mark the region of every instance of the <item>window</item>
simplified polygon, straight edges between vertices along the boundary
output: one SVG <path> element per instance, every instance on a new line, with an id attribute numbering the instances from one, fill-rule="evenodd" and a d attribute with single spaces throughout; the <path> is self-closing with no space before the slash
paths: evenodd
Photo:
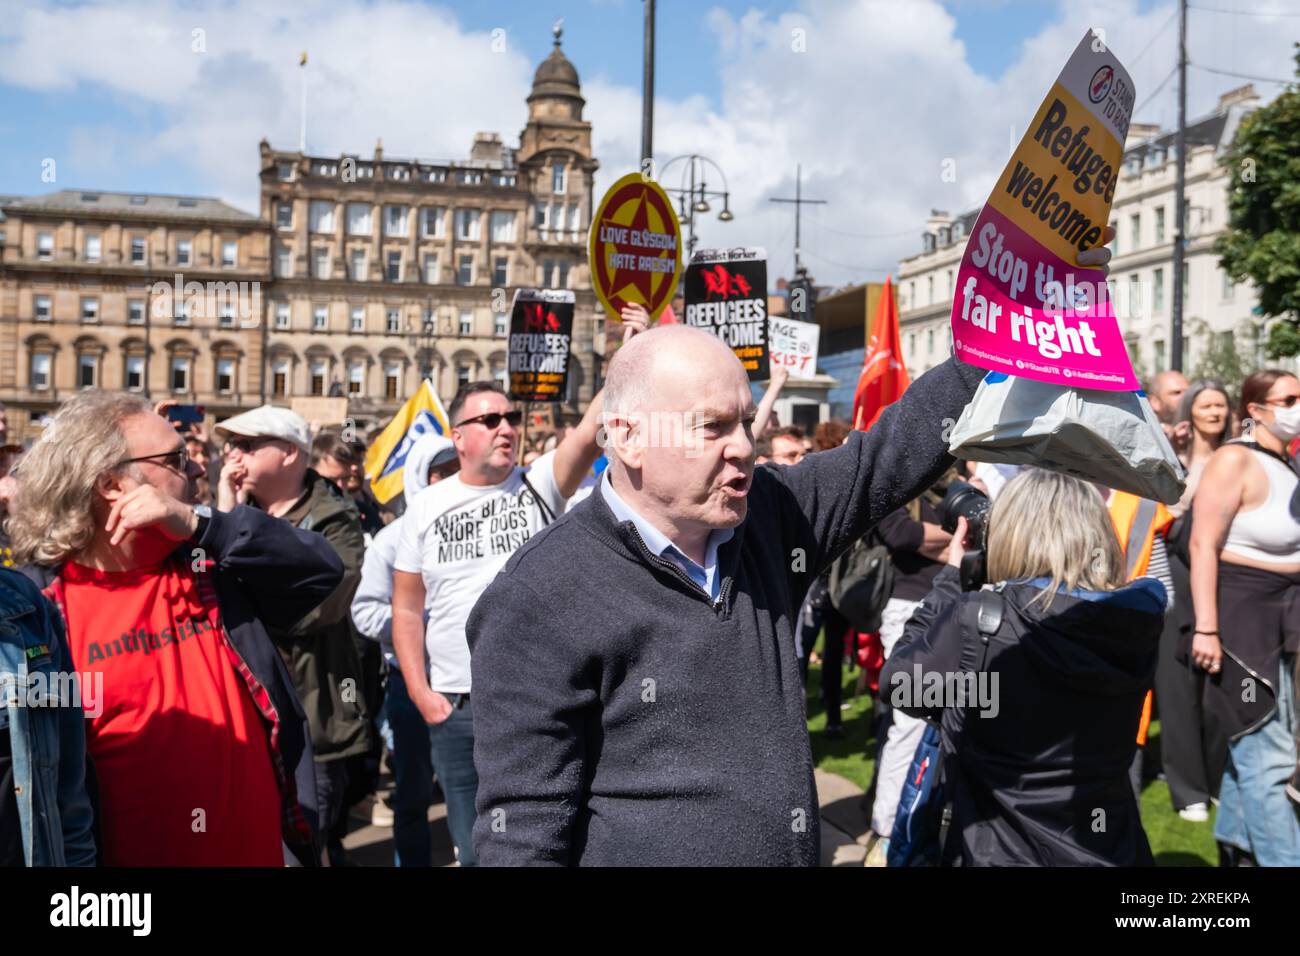
<path id="1" fill-rule="evenodd" d="M 294 165 L 290 162 L 281 162 L 277 164 L 277 174 L 280 179 L 286 181 L 293 179 Z"/>
<path id="2" fill-rule="evenodd" d="M 567 227 L 570 232 L 577 232 L 579 228 L 579 206 L 575 202 L 568 205 L 568 222 Z"/>
<path id="3" fill-rule="evenodd" d="M 476 210 L 469 210 L 461 209 L 455 211 L 455 238 L 462 240 L 479 240 L 479 225 L 480 213 Z"/>
<path id="4" fill-rule="evenodd" d="M 351 310 L 350 321 L 350 332 L 360 332 L 364 331 L 364 308 L 360 307 L 355 307 Z"/>
<path id="5" fill-rule="evenodd" d="M 130 262 L 136 264 L 140 264 L 146 262 L 146 240 L 141 237 L 133 237 L 131 240 L 131 245 Z"/>
<path id="6" fill-rule="evenodd" d="M 46 232 L 40 232 L 37 237 L 37 257 L 41 260 L 49 260 L 53 258 L 53 234 Z"/>
<path id="7" fill-rule="evenodd" d="M 468 336 L 472 335 L 472 312 L 462 311 L 459 315 L 459 336 Z"/>
<path id="8" fill-rule="evenodd" d="M 237 243 L 234 241 L 222 241 L 221 264 L 223 268 L 234 268 L 237 264 Z"/>
<path id="9" fill-rule="evenodd" d="M 1155 340 L 1154 345 L 1155 371 L 1160 372 L 1166 370 L 1166 343 L 1162 340 Z"/>
<path id="10" fill-rule="evenodd" d="M 175 325 L 189 325 L 193 309 L 192 301 L 181 300 L 173 302 L 173 320 Z"/>
<path id="11" fill-rule="evenodd" d="M 313 273 L 316 278 L 328 280 L 330 277 L 330 259 L 329 250 L 325 248 L 318 248 L 313 251 Z"/>
<path id="12" fill-rule="evenodd" d="M 128 355 L 125 360 L 125 381 L 124 386 L 127 390 L 136 391 L 142 390 L 144 386 L 144 357 L 139 355 Z"/>
<path id="13" fill-rule="evenodd" d="M 276 224 L 278 229 L 291 229 L 293 224 L 293 207 L 291 202 L 280 201 L 276 203 L 275 208 Z"/>
<path id="14" fill-rule="evenodd" d="M 1142 293 L 1141 281 L 1137 273 L 1129 275 L 1128 291 L 1129 295 L 1128 312 L 1132 318 L 1139 318 L 1143 314 Z"/>
<path id="15" fill-rule="evenodd" d="M 1164 306 L 1164 270 L 1158 268 L 1153 271 L 1153 308 L 1156 313 L 1163 312 Z"/>
<path id="16" fill-rule="evenodd" d="M 386 328 L 389 333 L 395 333 L 400 332 L 401 328 L 400 313 L 399 309 L 388 309 L 386 316 Z"/>
<path id="17" fill-rule="evenodd" d="M 223 302 L 219 308 L 219 312 L 218 323 L 221 328 L 233 328 L 235 324 L 234 313 L 234 305 L 228 302 Z"/>
<path id="18" fill-rule="evenodd" d="M 176 265 L 189 265 L 191 261 L 191 240 L 187 239 L 179 239 L 176 243 Z"/>
<path id="19" fill-rule="evenodd" d="M 80 304 L 81 321 L 87 323 L 93 323 L 98 322 L 99 316 L 99 303 L 97 297 L 82 297 Z"/>
<path id="20" fill-rule="evenodd" d="M 186 356 L 173 356 L 171 360 L 170 388 L 172 392 L 180 393 L 189 391 L 190 368 L 191 360 Z"/>
<path id="21" fill-rule="evenodd" d="M 384 235 L 395 237 L 405 237 L 407 233 L 408 206 L 389 205 L 384 207 Z"/>
<path id="22" fill-rule="evenodd" d="M 506 243 L 515 241 L 516 235 L 516 215 L 512 212 L 493 211 L 490 216 L 491 241 Z"/>
<path id="23" fill-rule="evenodd" d="M 290 306 L 286 303 L 280 303 L 276 305 L 276 311 L 275 324 L 277 329 L 286 330 L 290 328 Z"/>
<path id="24" fill-rule="evenodd" d="M 1109 223 L 1109 227 L 1115 230 L 1115 236 L 1109 246 L 1112 256 L 1117 256 L 1120 252 L 1120 233 L 1116 222 L 1113 221 Z"/>
<path id="25" fill-rule="evenodd" d="M 471 379 L 471 370 L 469 366 L 465 364 L 460 364 L 456 366 L 457 387 L 458 389 L 468 385 Z"/>
<path id="26" fill-rule="evenodd" d="M 482 179 L 482 175 L 481 171 L 475 170 L 463 170 L 460 174 L 460 180 L 462 184 L 471 185 L 476 185 L 481 184 Z"/>
<path id="27" fill-rule="evenodd" d="M 398 181 L 410 180 L 410 168 L 405 166 L 389 165 L 387 172 L 388 178 Z"/>
<path id="28" fill-rule="evenodd" d="M 508 257 L 494 257 L 493 276 L 493 285 L 497 287 L 505 287 L 508 283 Z"/>
<path id="29" fill-rule="evenodd" d="M 421 226 L 422 236 L 426 238 L 442 238 L 444 235 L 445 207 L 427 207 L 421 210 Z"/>
<path id="30" fill-rule="evenodd" d="M 539 203 L 534 206 L 534 223 L 537 228 L 544 231 L 547 226 L 547 220 L 548 206 L 545 204 Z"/>
<path id="31" fill-rule="evenodd" d="M 1140 213 L 1135 213 L 1130 216 L 1130 252 L 1138 250 L 1141 245 L 1141 218 Z"/>
<path id="32" fill-rule="evenodd" d="M 1160 207 L 1155 210 L 1155 234 L 1154 241 L 1157 245 L 1162 244 L 1165 240 L 1165 207 Z"/>
<path id="33" fill-rule="evenodd" d="M 1225 300 L 1233 300 L 1235 293 L 1235 284 L 1230 275 L 1226 272 L 1222 272 L 1222 298 Z"/>
<path id="34" fill-rule="evenodd" d="M 928 297 L 927 304 L 932 304 L 935 302 L 934 279 L 933 275 L 927 278 L 927 291 Z"/>
<path id="35" fill-rule="evenodd" d="M 33 312 L 35 320 L 40 321 L 50 321 L 52 317 L 52 307 L 50 295 L 37 295 L 33 297 Z"/>
<path id="36" fill-rule="evenodd" d="M 431 285 L 438 283 L 438 272 L 439 260 L 437 254 L 432 254 L 424 256 L 424 282 Z"/>
<path id="37" fill-rule="evenodd" d="M 468 285 L 472 284 L 473 278 L 473 255 L 462 255 L 458 257 L 457 280 L 457 285 Z"/>
<path id="38" fill-rule="evenodd" d="M 328 201 L 311 201 L 309 209 L 309 228 L 312 233 L 333 233 L 335 229 L 335 203 Z"/>
<path id="39" fill-rule="evenodd" d="M 567 192 L 567 178 L 565 164 L 557 162 L 552 164 L 552 193 L 561 194 Z"/>
<path id="40" fill-rule="evenodd" d="M 290 278 L 293 273 L 291 252 L 287 249 L 279 249 L 276 253 L 276 274 L 280 277 Z"/>
<path id="41" fill-rule="evenodd" d="M 95 233 L 95 235 L 85 235 L 85 259 L 88 261 L 99 261 L 101 257 L 101 237 Z"/>
<path id="42" fill-rule="evenodd" d="M 390 250 L 387 254 L 385 277 L 387 281 L 394 282 L 399 282 L 402 278 L 402 255 L 400 251 L 396 250 Z"/>
<path id="43" fill-rule="evenodd" d="M 218 358 L 216 364 L 216 392 L 224 394 L 234 392 L 234 358 Z"/>
<path id="44" fill-rule="evenodd" d="M 365 249 L 353 249 L 351 252 L 351 278 L 355 281 L 363 281 L 367 279 L 366 268 L 366 260 L 367 258 Z"/>
<path id="45" fill-rule="evenodd" d="M 313 313 L 313 330 L 318 331 L 324 331 L 327 327 L 327 306 L 315 306 Z"/>
<path id="46" fill-rule="evenodd" d="M 935 332 L 933 328 L 927 330 L 927 356 L 933 356 L 935 349 Z"/>
<path id="47" fill-rule="evenodd" d="M 385 363 L 384 369 L 385 377 L 385 387 L 384 396 L 386 400 L 391 401 L 399 399 L 400 375 L 401 370 L 400 365 L 394 362 Z"/>
<path id="48" fill-rule="evenodd" d="M 51 387 L 51 354 L 42 352 L 31 354 L 30 384 L 33 390 L 44 390 Z"/>
<path id="49" fill-rule="evenodd" d="M 145 322 L 145 301 L 142 299 L 130 299 L 127 304 L 128 308 L 127 324 L 131 325 L 143 325 Z"/>
<path id="50" fill-rule="evenodd" d="M 906 352 L 909 357 L 914 357 L 916 348 L 916 337 L 915 333 L 909 333 L 907 340 L 907 347 Z"/>
<path id="51" fill-rule="evenodd" d="M 1186 308 L 1185 304 L 1189 298 L 1190 282 L 1190 274 L 1192 270 L 1192 263 L 1189 261 L 1185 261 L 1182 278 L 1182 297 L 1184 304 L 1184 308 Z"/>
<path id="52" fill-rule="evenodd" d="M 508 317 L 504 314 L 496 314 L 494 317 L 494 335 L 497 337 L 505 337 L 508 333 Z"/>
<path id="53" fill-rule="evenodd" d="M 96 385 L 98 362 L 98 356 L 81 353 L 78 357 L 77 388 L 92 388 Z"/>
<path id="54" fill-rule="evenodd" d="M 327 370 L 327 363 L 321 359 L 317 359 L 311 361 L 310 368 L 310 395 L 315 396 L 323 396 L 325 393 L 325 382 Z"/>
<path id="55" fill-rule="evenodd" d="M 273 361 L 272 366 L 272 394 L 277 397 L 283 397 L 287 395 L 287 388 L 289 373 L 289 363 L 287 359 L 280 358 Z"/>
<path id="56" fill-rule="evenodd" d="M 347 225 L 347 234 L 352 235 L 370 235 L 372 230 L 372 205 L 365 203 L 348 203 L 346 209 Z"/>
<path id="57" fill-rule="evenodd" d="M 352 396 L 361 396 L 364 392 L 365 365 L 363 361 L 354 359 L 349 363 L 348 370 L 347 395 Z"/>
<path id="58" fill-rule="evenodd" d="M 557 233 L 564 229 L 564 207 L 562 203 L 556 202 L 552 202 L 549 214 L 549 224 L 553 231 Z"/>
<path id="59" fill-rule="evenodd" d="M 561 261 L 558 265 L 558 273 L 556 287 L 562 289 L 568 288 L 568 278 L 570 267 L 570 263 Z"/>
<path id="60" fill-rule="evenodd" d="M 541 262 L 540 267 L 539 285 L 545 288 L 549 288 L 553 287 L 552 277 L 553 278 L 556 262 L 552 259 L 546 259 Z"/>

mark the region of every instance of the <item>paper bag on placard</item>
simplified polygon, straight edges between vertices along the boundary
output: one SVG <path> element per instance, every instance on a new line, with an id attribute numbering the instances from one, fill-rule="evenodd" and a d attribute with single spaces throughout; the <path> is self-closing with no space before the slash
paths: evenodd
<path id="1" fill-rule="evenodd" d="M 1077 389 L 991 371 L 982 381 L 954 427 L 949 440 L 949 452 L 959 459 L 1040 467 L 1169 504 L 1177 503 L 1184 490 L 1185 474 L 1145 396 L 1141 392 Z"/>

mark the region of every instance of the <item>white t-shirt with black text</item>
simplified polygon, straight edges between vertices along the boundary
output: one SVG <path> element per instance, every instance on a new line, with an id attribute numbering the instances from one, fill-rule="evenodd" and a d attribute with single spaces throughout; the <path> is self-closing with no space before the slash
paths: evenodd
<path id="1" fill-rule="evenodd" d="M 394 566 L 397 571 L 421 573 L 426 591 L 426 644 L 431 689 L 444 693 L 469 693 L 471 689 L 470 656 L 465 630 L 468 617 L 477 600 L 509 558 L 548 522 L 528 484 L 556 517 L 563 513 L 565 501 L 554 480 L 554 451 L 537 458 L 528 468 L 518 467 L 500 484 L 488 486 L 466 485 L 457 474 L 427 487 L 417 495 L 405 514 Z"/>

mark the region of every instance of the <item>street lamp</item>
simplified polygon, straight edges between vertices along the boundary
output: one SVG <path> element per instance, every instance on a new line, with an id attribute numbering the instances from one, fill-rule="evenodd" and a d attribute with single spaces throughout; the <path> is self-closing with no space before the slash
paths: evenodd
<path id="1" fill-rule="evenodd" d="M 724 171 L 712 160 L 700 154 L 689 154 L 672 158 L 661 168 L 659 178 L 661 185 L 666 181 L 669 170 L 676 164 L 682 163 L 680 186 L 674 187 L 663 186 L 665 193 L 677 200 L 680 212 L 679 217 L 688 234 L 686 262 L 691 260 L 697 241 L 695 233 L 696 216 L 710 212 L 712 207 L 708 199 L 721 200 L 724 208 L 718 215 L 719 222 L 731 222 L 735 218 L 729 208 L 729 192 Z M 709 190 L 704 175 L 711 170 L 716 171 L 724 185 L 723 191 Z"/>
<path id="2" fill-rule="evenodd" d="M 412 335 L 408 337 L 409 344 L 414 348 L 418 348 L 421 364 L 423 378 L 431 380 L 433 375 L 433 364 L 434 342 L 436 326 L 432 297 L 426 300 L 426 309 L 421 322 L 420 335 Z"/>

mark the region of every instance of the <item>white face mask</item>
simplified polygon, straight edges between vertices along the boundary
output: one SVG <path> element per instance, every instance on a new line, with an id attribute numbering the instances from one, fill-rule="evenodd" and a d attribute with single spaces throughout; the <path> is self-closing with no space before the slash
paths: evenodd
<path id="1" fill-rule="evenodd" d="M 1300 435 L 1300 403 L 1297 403 L 1288 408 L 1270 405 L 1273 413 L 1273 421 L 1264 425 L 1270 432 L 1283 441 L 1288 441 Z"/>

